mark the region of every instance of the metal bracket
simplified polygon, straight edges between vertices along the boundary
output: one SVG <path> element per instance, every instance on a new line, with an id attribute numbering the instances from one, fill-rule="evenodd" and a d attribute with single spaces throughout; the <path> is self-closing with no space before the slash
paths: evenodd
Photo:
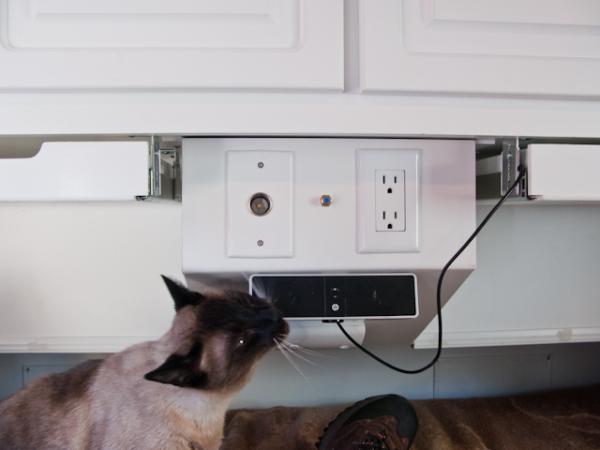
<path id="1" fill-rule="evenodd" d="M 525 162 L 525 149 L 520 148 L 520 141 L 518 136 L 513 140 L 503 140 L 500 153 L 498 153 L 478 159 L 476 172 L 477 194 L 477 199 L 487 199 L 498 198 L 504 195 L 517 178 L 519 174 L 519 166 Z M 512 192 L 511 197 L 525 197 L 526 187 L 525 181 Z"/>
<path id="2" fill-rule="evenodd" d="M 152 136 L 150 140 L 149 192 L 151 197 L 181 201 L 181 138 L 164 136 L 160 137 L 156 136 Z"/>

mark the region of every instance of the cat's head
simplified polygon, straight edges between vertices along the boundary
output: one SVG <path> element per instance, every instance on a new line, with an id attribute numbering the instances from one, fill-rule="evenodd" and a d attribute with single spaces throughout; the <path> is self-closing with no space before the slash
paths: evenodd
<path id="1" fill-rule="evenodd" d="M 202 295 L 164 276 L 162 276 L 175 303 L 176 315 L 173 325 L 166 338 L 176 349 L 160 366 L 145 375 L 147 380 L 184 387 L 216 391 L 234 391 L 240 389 L 248 380 L 257 361 L 275 345 L 275 340 L 284 339 L 290 329 L 278 310 L 267 300 L 241 292 L 227 292 L 217 295 Z"/>

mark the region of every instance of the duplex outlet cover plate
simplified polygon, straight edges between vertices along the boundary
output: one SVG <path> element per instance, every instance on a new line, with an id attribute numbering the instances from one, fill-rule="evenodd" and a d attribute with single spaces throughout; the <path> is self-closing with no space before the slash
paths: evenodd
<path id="1" fill-rule="evenodd" d="M 419 250 L 419 183 L 420 149 L 359 149 L 356 154 L 357 180 L 357 252 L 362 253 L 383 253 L 414 252 Z"/>

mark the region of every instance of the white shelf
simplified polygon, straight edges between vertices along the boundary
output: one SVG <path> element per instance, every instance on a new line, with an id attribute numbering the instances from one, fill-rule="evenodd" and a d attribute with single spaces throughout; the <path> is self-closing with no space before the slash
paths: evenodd
<path id="1" fill-rule="evenodd" d="M 512 330 L 458 331 L 444 332 L 443 339 L 443 347 L 448 348 L 527 345 L 540 344 L 569 343 L 594 342 L 600 341 L 600 327 L 592 327 L 588 328 L 556 328 Z M 414 347 L 418 349 L 435 348 L 437 344 L 437 333 L 430 328 L 414 341 Z"/>

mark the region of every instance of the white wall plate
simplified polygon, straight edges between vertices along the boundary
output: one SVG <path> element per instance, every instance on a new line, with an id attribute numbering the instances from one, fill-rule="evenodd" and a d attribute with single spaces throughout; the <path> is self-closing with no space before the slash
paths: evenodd
<path id="1" fill-rule="evenodd" d="M 419 150 L 403 148 L 397 149 L 381 149 L 367 148 L 357 150 L 357 243 L 358 251 L 362 253 L 391 253 L 417 251 L 419 244 L 419 189 L 420 183 Z M 397 198 L 396 193 L 401 194 Z"/>
<path id="2" fill-rule="evenodd" d="M 226 182 L 227 186 L 226 211 L 227 230 L 226 251 L 228 257 L 246 258 L 289 257 L 293 256 L 293 209 L 294 205 L 293 186 L 293 153 L 281 151 L 228 151 L 226 157 Z M 259 198 L 268 203 L 267 209 L 253 213 L 250 204 L 253 198 Z"/>

